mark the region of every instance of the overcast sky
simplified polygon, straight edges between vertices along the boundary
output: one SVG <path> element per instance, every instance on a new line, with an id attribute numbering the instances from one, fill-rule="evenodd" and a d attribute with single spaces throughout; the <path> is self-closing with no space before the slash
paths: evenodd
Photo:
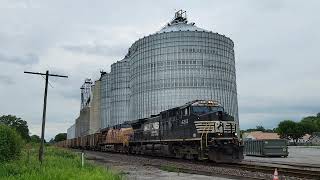
<path id="1" fill-rule="evenodd" d="M 40 134 L 43 101 L 44 81 L 41 76 L 23 74 L 23 70 L 30 71 L 44 72 L 48 69 L 52 73 L 68 75 L 69 79 L 57 78 L 50 79 L 53 88 L 49 88 L 46 131 L 46 138 L 49 139 L 59 132 L 65 132 L 79 114 L 80 102 L 80 87 L 85 77 L 98 78 L 101 70 L 110 71 L 110 65 L 123 58 L 131 44 L 139 38 L 153 33 L 157 31 L 173 18 L 175 10 L 182 9 L 187 11 L 189 22 L 195 22 L 198 27 L 223 34 L 231 38 L 235 45 L 240 124 L 242 129 L 263 125 L 268 128 L 273 128 L 282 120 L 287 119 L 298 120 L 305 116 L 313 115 L 320 111 L 320 45 L 320 1 L 267 0 L 235 1 L 189 1 L 185 0 L 177 1 L 168 0 L 164 1 L 127 1 L 59 0 L 53 1 L 37 0 L 0 0 L 0 114 L 12 114 L 22 118 L 27 121 L 32 134 Z"/>

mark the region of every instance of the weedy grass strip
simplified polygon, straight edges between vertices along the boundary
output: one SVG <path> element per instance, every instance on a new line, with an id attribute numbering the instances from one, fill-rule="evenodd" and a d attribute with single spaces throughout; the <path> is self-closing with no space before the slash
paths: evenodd
<path id="1" fill-rule="evenodd" d="M 29 152 L 29 157 L 27 150 L 24 151 L 20 159 L 8 162 L 0 165 L 0 179 L 15 180 L 50 180 L 54 179 L 61 180 L 67 179 L 69 180 L 73 179 L 82 180 L 118 180 L 122 179 L 122 175 L 111 171 L 99 166 L 88 163 L 84 163 L 84 167 L 81 167 L 81 160 L 80 156 L 74 153 L 67 150 L 61 149 L 54 147 L 47 147 L 45 153 L 45 158 L 43 163 L 41 166 L 38 160 L 38 153 L 37 148 Z"/>

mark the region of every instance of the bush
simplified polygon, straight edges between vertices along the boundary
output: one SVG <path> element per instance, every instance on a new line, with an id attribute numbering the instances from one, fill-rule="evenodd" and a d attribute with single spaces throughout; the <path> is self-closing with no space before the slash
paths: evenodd
<path id="1" fill-rule="evenodd" d="M 1 125 L 0 123 L 0 163 L 3 162 L 11 160 L 16 158 L 20 155 L 22 146 L 22 139 L 20 135 L 13 129 L 5 125 Z"/>

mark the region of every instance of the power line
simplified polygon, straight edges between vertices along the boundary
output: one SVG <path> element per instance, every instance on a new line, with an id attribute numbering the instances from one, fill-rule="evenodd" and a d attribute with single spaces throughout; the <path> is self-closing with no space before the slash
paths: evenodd
<path id="1" fill-rule="evenodd" d="M 49 80 L 48 83 L 51 87 L 52 89 L 53 87 L 52 85 Z M 45 78 L 42 74 L 41 76 L 45 81 Z"/>
<path id="2" fill-rule="evenodd" d="M 24 73 L 29 74 L 33 74 L 38 75 L 45 76 L 45 84 L 44 101 L 43 107 L 42 122 L 41 140 L 41 142 L 39 150 L 39 160 L 42 165 L 43 160 L 44 144 L 44 138 L 45 128 L 46 112 L 47 98 L 48 86 L 49 80 L 49 76 L 53 76 L 57 77 L 68 78 L 68 76 L 53 74 L 49 74 L 49 72 L 47 69 L 46 73 L 42 73 L 34 72 L 24 71 Z"/>
<path id="3" fill-rule="evenodd" d="M 24 73 L 31 74 L 43 75 L 47 75 L 47 74 L 47 73 L 40 73 L 34 72 L 24 71 Z M 52 74 L 48 74 L 50 76 L 62 77 L 67 78 L 68 78 L 68 76 L 60 75 Z M 49 71 L 47 71 L 48 73 L 49 73 Z"/>

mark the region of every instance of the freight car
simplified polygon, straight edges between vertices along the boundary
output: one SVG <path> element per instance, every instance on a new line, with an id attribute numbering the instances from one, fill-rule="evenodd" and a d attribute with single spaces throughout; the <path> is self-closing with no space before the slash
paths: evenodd
<path id="1" fill-rule="evenodd" d="M 105 130 L 106 134 L 105 136 L 102 136 L 102 141 L 101 139 L 99 146 L 100 144 L 101 151 L 123 152 L 129 153 L 129 141 L 133 134 L 133 130 L 129 124 L 124 123 L 124 124 L 119 125 L 109 129 L 106 132 Z"/>
<path id="2" fill-rule="evenodd" d="M 195 100 L 184 105 L 163 111 L 159 115 L 154 115 L 149 118 L 140 119 L 128 122 L 108 128 L 102 130 L 89 139 L 88 136 L 77 138 L 73 141 L 67 141 L 66 147 L 77 148 L 92 149 L 104 151 L 123 152 L 133 154 L 146 154 L 150 155 L 202 160 L 207 159 L 216 162 L 240 162 L 243 158 L 243 146 L 236 134 L 238 129 L 233 117 L 226 113 L 223 108 L 218 102 L 210 100 Z"/>
<path id="3" fill-rule="evenodd" d="M 244 149 L 246 155 L 251 156 L 271 157 L 287 157 L 289 153 L 288 154 L 287 140 L 281 139 L 272 139 L 266 140 L 268 139 L 264 140 L 248 140 L 244 142 L 245 151 Z"/>

